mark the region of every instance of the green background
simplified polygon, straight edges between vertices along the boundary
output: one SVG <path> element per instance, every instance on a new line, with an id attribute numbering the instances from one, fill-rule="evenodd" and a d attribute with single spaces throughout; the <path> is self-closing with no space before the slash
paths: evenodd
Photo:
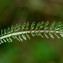
<path id="1" fill-rule="evenodd" d="M 31 23 L 35 21 L 37 23 L 43 21 L 45 22 L 48 21 L 51 23 L 51 22 L 56 21 L 56 22 L 61 21 L 63 24 L 63 1 L 61 0 L 0 0 L 0 29 L 2 29 L 12 26 L 10 25 L 15 25 L 19 23 L 20 23 L 21 26 L 24 22 L 28 22 L 29 21 Z M 63 38 L 57 39 L 55 36 L 55 39 L 48 38 L 48 40 L 45 36 L 44 38 L 38 37 L 37 36 L 35 37 L 29 36 L 31 37 L 30 41 L 28 38 L 25 42 L 25 39 L 23 42 L 19 42 L 19 41 L 13 39 L 13 42 L 11 43 L 7 43 L 9 42 L 0 45 L 0 63 L 63 63 Z"/>

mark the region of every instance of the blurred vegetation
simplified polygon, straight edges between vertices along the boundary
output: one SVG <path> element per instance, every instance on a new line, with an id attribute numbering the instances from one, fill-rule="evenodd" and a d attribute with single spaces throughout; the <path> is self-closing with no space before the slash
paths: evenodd
<path id="1" fill-rule="evenodd" d="M 63 21 L 63 0 L 0 0 L 0 29 L 6 28 L 12 26 L 10 25 L 15 25 L 16 23 L 20 23 L 22 25 L 24 22 L 29 21 L 31 24 L 34 21 L 36 21 L 36 23 L 40 21 L 46 21 L 44 22 L 49 21 L 49 22 L 56 21 Z M 31 39 L 26 41 L 20 42 L 19 42 L 15 40 L 14 39 L 13 43 L 7 43 L 0 45 L 0 63 L 63 63 L 63 39 L 61 38 L 59 39 L 55 38 L 54 40 L 50 38 L 49 39 L 38 37 L 31 37 Z"/>

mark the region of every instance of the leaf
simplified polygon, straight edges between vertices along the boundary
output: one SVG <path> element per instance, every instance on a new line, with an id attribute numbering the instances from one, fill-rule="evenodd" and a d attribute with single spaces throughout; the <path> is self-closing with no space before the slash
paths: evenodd
<path id="1" fill-rule="evenodd" d="M 26 35 L 30 40 L 30 37 L 27 33 Z"/>
<path id="2" fill-rule="evenodd" d="M 31 30 L 33 30 L 35 25 L 35 22 L 32 22 L 31 26 Z"/>
<path id="3" fill-rule="evenodd" d="M 29 27 L 29 22 L 27 22 L 26 29 L 27 31 Z"/>
<path id="4" fill-rule="evenodd" d="M 30 23 L 30 22 L 25 23 L 27 22 L 25 22 L 22 26 L 22 30 L 19 24 L 16 24 L 16 26 L 11 25 L 13 26 L 6 28 L 8 29 L 3 28 L 5 29 L 1 29 L 0 36 L 0 44 L 8 42 L 12 42 L 14 40 L 12 39 L 17 39 L 19 41 L 27 40 L 27 38 L 30 39 L 29 33 L 30 34 L 33 36 L 31 37 L 40 36 L 43 38 L 45 35 L 46 38 L 50 38 L 48 37 L 50 36 L 53 40 L 54 38 L 53 34 L 58 38 L 63 37 L 63 26 L 61 22 L 60 21 L 56 23 L 55 21 L 51 23 L 51 24 L 50 26 L 48 20 L 47 23 L 46 21 L 44 25 L 44 21 L 40 22 L 36 24 L 34 23 L 36 22 L 32 22 L 31 26 Z M 29 27 L 30 25 L 30 29 L 29 31 Z M 49 36 L 47 35 L 49 34 Z M 60 33 L 60 37 L 59 35 Z"/>
<path id="5" fill-rule="evenodd" d="M 54 37 L 50 32 L 49 35 L 53 40 L 54 38 Z"/>
<path id="6" fill-rule="evenodd" d="M 26 21 L 22 26 L 22 32 L 25 28 L 26 24 Z"/>
<path id="7" fill-rule="evenodd" d="M 44 34 L 46 38 L 49 38 L 46 33 L 46 30 L 49 28 L 47 27 L 49 23 L 48 20 L 45 24 L 44 29 Z"/>
<path id="8" fill-rule="evenodd" d="M 22 34 L 22 38 L 25 40 L 26 40 L 26 36 Z"/>

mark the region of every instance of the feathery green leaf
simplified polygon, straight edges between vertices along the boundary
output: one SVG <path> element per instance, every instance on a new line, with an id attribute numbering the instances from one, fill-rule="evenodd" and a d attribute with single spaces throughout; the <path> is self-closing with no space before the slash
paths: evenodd
<path id="1" fill-rule="evenodd" d="M 33 37 L 38 36 L 44 37 L 45 36 L 47 38 L 52 37 L 50 38 L 54 39 L 54 35 L 58 38 L 63 37 L 63 26 L 61 22 L 56 22 L 58 23 L 54 22 L 56 21 L 52 22 L 49 26 L 49 22 L 48 21 L 46 22 L 43 21 L 36 24 L 35 22 L 32 22 L 31 26 L 29 22 L 26 23 L 26 22 L 22 25 L 22 29 L 21 26 L 18 24 L 16 24 L 16 26 L 11 25 L 13 26 L 7 28 L 6 30 L 5 27 L 3 31 L 1 28 L 0 35 L 0 44 L 8 42 L 12 42 L 14 38 L 15 39 L 18 39 L 16 40 L 21 41 L 25 40 L 30 39 L 30 33 Z M 29 26 L 30 26 L 31 27 L 29 27 Z M 30 28 L 30 31 L 29 29 Z M 48 36 L 48 34 L 49 34 L 49 35 Z"/>

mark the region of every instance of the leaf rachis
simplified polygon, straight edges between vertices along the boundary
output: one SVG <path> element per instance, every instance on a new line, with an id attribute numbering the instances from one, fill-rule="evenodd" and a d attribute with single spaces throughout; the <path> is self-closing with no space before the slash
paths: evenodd
<path id="1" fill-rule="evenodd" d="M 53 33 L 58 38 L 63 37 L 63 25 L 61 24 L 61 22 L 57 22 L 56 24 L 55 21 L 51 23 L 51 25 L 49 26 L 49 22 L 48 21 L 45 23 L 43 21 L 36 24 L 35 22 L 32 22 L 31 26 L 29 22 L 23 24 L 22 27 L 20 25 L 17 24 L 16 26 L 14 26 L 12 25 L 11 28 L 8 27 L 8 29 L 4 29 L 4 30 L 1 29 L 1 33 L 0 33 L 0 44 L 5 42 L 12 42 L 13 40 L 12 38 L 19 40 L 19 41 L 27 40 L 27 38 L 30 39 L 30 35 L 29 34 L 31 34 L 34 37 L 34 36 L 41 36 L 41 37 L 44 37 L 45 36 L 46 38 L 49 38 L 50 37 L 54 39 Z M 29 26 L 30 26 L 30 30 L 29 30 Z M 44 36 L 42 34 L 44 34 Z M 48 36 L 48 34 L 50 35 Z M 58 34 L 60 34 L 58 35 Z M 60 36 L 59 36 L 60 35 Z"/>

